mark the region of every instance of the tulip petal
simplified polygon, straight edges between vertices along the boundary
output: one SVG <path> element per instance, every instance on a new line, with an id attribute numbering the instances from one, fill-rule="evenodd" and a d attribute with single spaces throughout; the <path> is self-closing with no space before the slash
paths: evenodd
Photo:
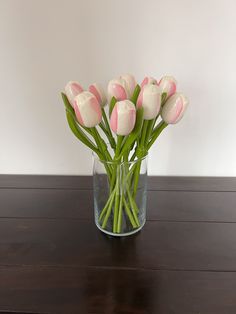
<path id="1" fill-rule="evenodd" d="M 148 85 L 148 77 L 145 77 L 141 84 L 141 88 L 143 88 L 147 83 Z"/>
<path id="2" fill-rule="evenodd" d="M 176 92 L 176 88 L 177 82 L 174 77 L 170 76 L 163 76 L 159 82 L 159 84 L 158 84 L 162 90 L 162 93 L 166 93 L 167 94 L 167 98 L 172 96 Z"/>
<path id="3" fill-rule="evenodd" d="M 101 85 L 97 83 L 95 83 L 89 86 L 89 92 L 90 92 L 97 98 L 98 102 L 102 108 L 103 107 L 107 104 L 107 99 L 104 91 Z"/>
<path id="4" fill-rule="evenodd" d="M 188 100 L 187 99 L 183 94 L 179 93 L 176 93 L 169 98 L 168 98 L 162 109 L 161 115 L 163 120 L 168 124 L 175 124 L 180 121 L 183 116 L 188 104 Z"/>
<path id="5" fill-rule="evenodd" d="M 133 107 L 134 108 L 126 108 L 124 104 L 123 106 L 123 103 L 119 102 L 116 107 L 117 107 L 117 114 L 118 118 L 117 125 L 117 134 L 122 135 L 128 135 L 132 130 L 135 124 L 136 111 L 134 106 L 132 103 Z"/>
<path id="6" fill-rule="evenodd" d="M 181 99 L 179 98 L 176 102 L 176 103 L 173 109 L 172 116 L 170 119 L 170 124 L 177 122 L 178 118 L 179 118 L 181 113 L 183 109 L 183 103 Z"/>
<path id="7" fill-rule="evenodd" d="M 70 81 L 70 83 L 69 81 L 65 87 L 65 93 L 72 107 L 73 107 L 74 103 L 74 98 L 79 94 L 84 91 L 83 90 L 83 89 L 78 82 L 72 81 Z"/>
<path id="8" fill-rule="evenodd" d="M 119 101 L 116 103 L 114 108 L 112 112 L 110 122 L 112 130 L 118 135 L 120 135 L 125 136 L 131 133 L 133 129 L 135 124 L 136 114 L 136 110 L 134 104 L 129 100 L 122 100 L 124 101 Z"/>
<path id="9" fill-rule="evenodd" d="M 74 108 L 76 116 L 77 119 L 79 123 L 83 126 L 84 126 L 84 122 L 79 109 L 77 105 L 76 106 L 76 102 L 74 102 Z"/>
<path id="10" fill-rule="evenodd" d="M 102 100 L 100 95 L 98 91 L 94 85 L 91 85 L 89 88 L 89 90 L 97 99 L 99 103 L 100 104 L 101 104 Z"/>
<path id="11" fill-rule="evenodd" d="M 117 131 L 117 123 L 118 117 L 117 106 L 115 106 L 112 112 L 110 120 L 110 125 L 113 132 L 116 133 Z"/>
<path id="12" fill-rule="evenodd" d="M 145 77 L 141 84 L 141 88 L 142 88 L 146 85 L 150 84 L 157 85 L 157 83 L 156 79 L 155 79 L 152 77 Z"/>
<path id="13" fill-rule="evenodd" d="M 126 91 L 125 91 L 124 87 L 121 86 L 117 84 L 114 84 L 113 87 L 114 97 L 115 97 L 120 100 L 125 100 L 127 97 Z"/>
<path id="14" fill-rule="evenodd" d="M 137 108 L 139 108 L 143 107 L 144 109 L 144 120 L 151 120 L 155 118 L 158 114 L 160 109 L 161 101 L 161 90 L 157 85 L 151 84 L 146 84 L 142 89 L 139 95 L 137 102 Z"/>
<path id="15" fill-rule="evenodd" d="M 141 108 L 143 103 L 143 90 L 142 88 L 139 94 L 139 96 L 137 100 L 137 108 Z"/>
<path id="16" fill-rule="evenodd" d="M 129 74 L 125 74 L 120 77 L 120 78 L 124 80 L 126 84 L 126 89 L 128 96 L 128 98 L 131 98 L 132 94 L 133 95 L 135 87 L 136 87 L 136 81 L 133 75 Z"/>
<path id="17" fill-rule="evenodd" d="M 127 99 L 128 97 L 128 93 L 126 89 L 126 81 L 120 78 L 118 79 L 114 79 L 109 82 L 108 85 L 107 94 L 108 92 L 108 102 L 109 100 L 109 103 L 113 96 L 114 97 L 118 100 L 118 101 Z"/>
<path id="18" fill-rule="evenodd" d="M 75 98 L 74 106 L 76 115 L 78 120 L 81 124 L 82 125 L 88 128 L 94 127 L 101 122 L 102 118 L 102 114 L 100 105 L 97 100 L 95 96 L 90 92 L 86 91 L 84 91 Z"/>

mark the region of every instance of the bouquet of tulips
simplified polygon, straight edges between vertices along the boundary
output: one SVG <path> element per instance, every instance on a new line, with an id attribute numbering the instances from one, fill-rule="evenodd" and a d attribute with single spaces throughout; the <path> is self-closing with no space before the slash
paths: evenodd
<path id="1" fill-rule="evenodd" d="M 99 84 L 95 83 L 89 86 L 88 91 L 84 90 L 78 82 L 71 81 L 65 86 L 65 91 L 62 95 L 66 110 L 66 114 L 69 126 L 76 137 L 93 151 L 104 164 L 109 188 L 109 194 L 99 215 L 98 220 L 101 228 L 106 230 L 109 219 L 113 233 L 119 234 L 122 229 L 122 220 L 126 219 L 131 228 L 136 229 L 140 227 L 139 210 L 136 200 L 142 158 L 144 158 L 160 134 L 168 125 L 177 123 L 183 116 L 188 104 L 187 98 L 181 93 L 176 92 L 176 80 L 170 76 L 163 76 L 159 82 L 151 77 L 145 77 L 140 86 L 132 75 L 126 74 L 108 82 L 107 93 Z M 126 172 L 125 177 L 122 179 L 118 171 L 121 163 L 125 164 Z M 104 107 L 109 104 L 107 112 Z"/>

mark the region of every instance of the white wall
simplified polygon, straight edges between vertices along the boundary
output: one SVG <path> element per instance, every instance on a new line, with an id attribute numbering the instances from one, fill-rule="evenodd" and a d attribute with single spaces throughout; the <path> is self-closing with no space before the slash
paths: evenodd
<path id="1" fill-rule="evenodd" d="M 159 78 L 165 74 L 172 74 L 179 80 L 179 89 L 189 97 L 191 104 L 185 118 L 177 126 L 167 128 L 151 152 L 149 160 L 149 174 L 154 175 L 191 175 L 236 176 L 235 118 L 236 114 L 236 0 L 167 0 L 163 1 L 153 0 L 83 0 L 0 0 L 0 84 L 1 88 L 0 103 L 0 173 L 53 174 L 91 174 L 91 164 L 90 151 L 75 139 L 67 126 L 62 102 L 59 94 L 68 80 L 74 79 L 80 81 L 86 87 L 90 82 L 99 81 L 104 84 L 110 79 L 126 72 L 132 72 L 139 81 L 147 74 Z"/>

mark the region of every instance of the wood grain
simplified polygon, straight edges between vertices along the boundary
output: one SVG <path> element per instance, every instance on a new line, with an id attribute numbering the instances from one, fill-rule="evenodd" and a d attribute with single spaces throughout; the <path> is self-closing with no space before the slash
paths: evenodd
<path id="1" fill-rule="evenodd" d="M 55 218 L 66 219 L 70 218 L 81 219 L 93 219 L 93 194 L 92 190 L 35 189 L 27 189 L 0 189 L 0 217 L 30 218 Z M 147 220 L 176 221 L 186 221 L 229 222 L 236 222 L 236 193 L 232 192 L 209 192 L 173 191 L 148 191 L 147 216 Z"/>
<path id="2" fill-rule="evenodd" d="M 91 314 L 118 313 L 141 314 L 164 314 L 173 313 L 180 314 L 184 313 L 193 314 L 199 313 L 224 314 L 235 314 L 236 304 L 235 292 L 236 288 L 236 273 L 226 272 L 155 271 L 134 269 L 130 270 L 69 267 L 58 267 L 14 266 L 12 267 L 0 267 L 0 311 L 17 310 L 23 312 L 30 311 L 36 313 L 82 313 Z"/>
<path id="3" fill-rule="evenodd" d="M 236 191 L 236 177 L 197 177 L 163 176 L 148 176 L 148 189 L 151 190 L 196 191 Z M 43 175 L 0 175 L 0 188 L 31 188 L 54 189 L 54 188 L 61 189 L 92 189 L 92 176 L 75 176 Z"/>
<path id="4" fill-rule="evenodd" d="M 114 314 L 236 314 L 236 178 L 157 177 L 149 179 L 148 204 L 148 220 L 143 230 L 134 236 L 119 239 L 106 236 L 97 229 L 93 221 L 93 196 L 91 188 L 91 177 L 61 176 L 8 176 L 0 175 L 0 313 L 55 314 Z"/>
<path id="5" fill-rule="evenodd" d="M 156 269 L 175 270 L 205 270 L 236 271 L 236 224 L 226 223 L 154 222 L 147 222 L 143 231 L 134 236 L 121 239 L 110 238 L 99 232 L 92 221 L 70 220 L 20 219 L 0 219 L 0 265 L 45 265 L 92 266 L 107 267 Z"/>

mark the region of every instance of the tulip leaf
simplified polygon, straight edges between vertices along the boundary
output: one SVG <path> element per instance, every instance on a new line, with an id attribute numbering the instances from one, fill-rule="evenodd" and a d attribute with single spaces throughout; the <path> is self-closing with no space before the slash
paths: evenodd
<path id="1" fill-rule="evenodd" d="M 109 117 L 110 117 L 115 105 L 117 101 L 117 99 L 113 96 L 110 102 L 109 111 Z"/>
<path id="2" fill-rule="evenodd" d="M 122 147 L 121 152 L 119 156 L 120 158 L 124 153 L 124 152 L 130 149 L 140 134 L 141 130 L 142 130 L 143 120 L 144 109 L 142 108 L 138 108 L 136 112 L 136 121 L 135 126 L 132 132 L 130 133 Z"/>
<path id="3" fill-rule="evenodd" d="M 140 86 L 137 84 L 135 88 L 132 96 L 130 100 L 134 103 L 135 107 L 136 105 L 136 104 L 139 94 L 141 90 Z"/>
<path id="4" fill-rule="evenodd" d="M 66 114 L 68 123 L 71 130 L 76 137 L 87 146 L 91 149 L 97 153 L 98 153 L 98 149 L 96 148 L 94 144 L 84 133 L 80 128 L 76 122 L 71 112 L 66 109 Z"/>
<path id="5" fill-rule="evenodd" d="M 161 106 L 163 106 L 167 98 L 167 94 L 165 91 L 163 94 L 162 92 L 161 99 Z"/>
<path id="6" fill-rule="evenodd" d="M 66 111 L 67 109 L 72 115 L 76 115 L 75 114 L 74 110 L 69 101 L 66 95 L 67 94 L 61 93 L 62 98 L 65 106 L 66 107 Z"/>

